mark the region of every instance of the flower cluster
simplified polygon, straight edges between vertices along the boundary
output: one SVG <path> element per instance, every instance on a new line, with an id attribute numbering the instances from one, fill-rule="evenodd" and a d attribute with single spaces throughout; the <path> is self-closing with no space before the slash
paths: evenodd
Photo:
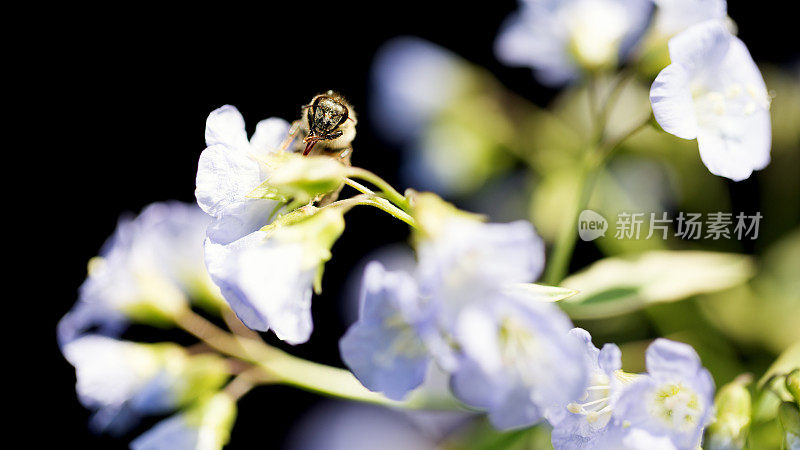
<path id="1" fill-rule="evenodd" d="M 572 328 L 569 318 L 541 290 L 524 288 L 539 275 L 543 265 L 543 245 L 529 223 L 490 224 L 456 210 L 430 194 L 417 194 L 413 199 L 413 215 L 420 225 L 414 240 L 419 263 L 412 273 L 387 271 L 376 261 L 367 266 L 362 283 L 359 318 L 339 342 L 343 360 L 365 387 L 399 400 L 421 384 L 431 363 L 449 373 L 452 393 L 465 404 L 485 410 L 494 426 L 501 429 L 525 427 L 546 419 L 554 426 L 553 441 L 556 448 L 610 448 L 615 445 L 641 449 L 648 442 L 663 442 L 666 448 L 695 448 L 711 416 L 713 400 L 713 382 L 690 346 L 661 339 L 654 342 L 647 353 L 648 374 L 635 375 L 621 372 L 620 351 L 615 345 L 606 345 L 601 351 L 594 347 L 587 331 Z"/>
<path id="2" fill-rule="evenodd" d="M 645 256 L 618 265 L 612 258 L 596 264 L 610 271 L 566 277 L 582 211 L 592 197 L 596 181 L 606 184 L 607 161 L 627 139 L 650 125 L 683 139 L 696 139 L 702 161 L 711 173 L 739 182 L 769 164 L 771 144 L 770 99 L 764 80 L 727 14 L 726 0 L 520 0 L 520 9 L 504 23 L 494 46 L 500 61 L 530 67 L 539 81 L 554 88 L 579 80 L 552 113 L 505 91 L 502 83 L 449 52 L 415 38 L 396 39 L 378 55 L 374 77 L 377 126 L 400 145 L 434 148 L 417 153 L 411 168 L 427 186 L 456 195 L 476 189 L 492 177 L 522 161 L 537 172 L 537 188 L 556 184 L 577 197 L 570 216 L 554 214 L 554 223 L 564 222 L 564 230 L 542 236 L 555 238 L 543 285 L 533 284 L 545 270 L 545 243 L 528 220 L 496 224 L 456 208 L 435 194 L 408 189 L 403 195 L 376 174 L 350 164 L 356 121 L 351 105 L 333 91 L 314 97 L 294 124 L 274 117 L 259 122 L 249 137 L 240 111 L 227 104 L 208 115 L 196 178 L 196 206 L 174 202 L 150 204 L 138 217 L 125 217 L 89 267 L 76 304 L 58 324 L 58 345 L 76 373 L 78 398 L 92 412 L 91 427 L 99 432 L 126 433 L 142 416 L 172 414 L 130 443 L 133 449 L 219 449 L 228 442 L 239 398 L 258 384 L 281 383 L 340 398 L 411 409 L 436 406 L 485 414 L 496 433 L 540 426 L 556 449 L 696 449 L 702 444 L 715 448 L 745 446 L 751 415 L 750 394 L 742 377 L 722 388 L 715 399 L 715 383 L 692 346 L 657 337 L 646 350 L 646 372 L 623 372 L 620 348 L 613 343 L 596 348 L 588 331 L 575 327 L 569 318 L 600 318 L 717 289 L 743 283 L 750 271 L 743 262 L 731 277 L 701 271 L 712 283 L 667 283 L 664 271 Z M 325 266 L 332 258 L 331 248 L 345 230 L 345 214 L 354 206 L 373 206 L 410 225 L 416 262 L 393 272 L 374 260 L 364 268 L 357 320 L 338 341 L 345 370 L 310 362 L 267 344 L 257 332 L 269 331 L 289 345 L 306 343 L 312 336 L 312 296 L 320 293 Z M 774 391 L 784 403 L 776 409 L 789 443 L 798 435 L 798 369 L 777 364 L 761 384 L 782 380 L 786 389 Z M 648 80 L 651 116 L 612 124 L 616 104 L 635 75 Z M 177 327 L 197 338 L 200 345 L 186 348 L 174 343 L 136 343 L 122 335 L 129 324 Z M 421 388 L 433 372 L 448 380 L 443 399 Z M 638 87 L 639 104 L 647 106 L 648 85 Z M 580 279 L 602 279 L 596 290 Z M 555 143 L 537 137 L 541 130 L 554 137 Z M 358 192 L 339 200 L 345 186 Z M 631 234 L 639 228 L 618 229 L 618 234 Z M 538 152 L 551 145 L 557 152 Z M 581 293 L 558 285 L 589 290 Z"/>
<path id="3" fill-rule="evenodd" d="M 175 343 L 142 344 L 118 339 L 130 322 L 161 326 L 169 326 L 193 305 L 217 313 L 224 304 L 203 265 L 202 244 L 209 219 L 197 206 L 175 202 L 150 204 L 138 217 L 123 217 L 113 235 L 104 245 L 100 255 L 91 260 L 87 279 L 80 288 L 79 300 L 58 325 L 59 344 L 66 359 L 76 368 L 76 388 L 81 404 L 94 411 L 89 425 L 96 432 L 124 433 L 136 424 L 141 416 L 167 413 L 183 408 L 195 408 L 197 398 L 211 395 L 223 385 L 230 374 L 225 360 L 214 354 L 191 354 Z"/>
<path id="4" fill-rule="evenodd" d="M 734 35 L 736 27 L 727 15 L 726 0 L 520 0 L 520 8 L 502 25 L 495 44 L 497 58 L 508 65 L 530 67 L 539 82 L 556 88 L 579 80 L 588 80 L 596 102 L 602 102 L 603 83 L 610 77 L 619 90 L 633 73 L 651 81 L 650 101 L 655 121 L 667 132 L 679 138 L 697 140 L 702 161 L 711 173 L 739 182 L 769 164 L 771 144 L 770 97 L 762 77 L 745 44 Z M 442 192 L 460 194 L 477 189 L 491 175 L 509 168 L 507 146 L 519 154 L 527 149 L 522 140 L 510 141 L 504 114 L 493 110 L 490 98 L 499 96 L 492 80 L 483 80 L 485 74 L 439 46 L 418 39 L 404 38 L 392 41 L 381 50 L 374 66 L 376 117 L 393 125 L 384 134 L 408 148 L 411 180 Z M 613 108 L 615 94 L 607 94 L 603 115 Z M 625 62 L 629 71 L 614 75 L 613 70 Z M 480 129 L 481 123 L 494 125 L 491 131 Z M 449 157 L 457 151 L 462 156 L 457 162 Z M 478 121 L 463 120 L 470 115 L 482 118 Z M 499 104 L 509 105 L 507 94 Z M 524 114 L 524 110 L 515 104 L 514 108 Z"/>
<path id="5" fill-rule="evenodd" d="M 414 241 L 419 260 L 414 273 L 386 272 L 377 261 L 368 266 L 363 279 L 359 319 L 341 339 L 340 346 L 343 360 L 365 386 L 397 400 L 422 383 L 429 365 L 433 361 L 450 374 L 453 393 L 465 403 L 488 410 L 490 419 L 499 428 L 520 427 L 540 421 L 546 408 L 576 396 L 584 387 L 586 375 L 579 364 L 580 348 L 568 337 L 570 322 L 558 308 L 527 293 L 518 285 L 529 283 L 539 276 L 543 266 L 543 244 L 529 223 L 488 224 L 475 217 L 459 211 L 430 194 L 416 194 L 412 201 L 412 214 L 420 225 Z"/>

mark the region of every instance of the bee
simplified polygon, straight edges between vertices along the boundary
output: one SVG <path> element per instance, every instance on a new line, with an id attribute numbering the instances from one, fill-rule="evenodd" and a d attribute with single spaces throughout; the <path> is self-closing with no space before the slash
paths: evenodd
<path id="1" fill-rule="evenodd" d="M 292 123 L 287 138 L 281 146 L 281 150 L 301 153 L 305 156 L 312 155 L 320 155 L 334 157 L 347 166 L 351 166 L 352 142 L 355 138 L 357 121 L 355 113 L 349 103 L 339 94 L 331 90 L 323 94 L 316 95 L 308 104 L 303 106 L 300 119 Z M 324 206 L 336 200 L 343 186 L 336 191 L 323 196 L 315 200 L 318 206 Z"/>
<path id="2" fill-rule="evenodd" d="M 341 95 L 333 91 L 329 91 L 313 98 L 309 104 L 303 106 L 300 119 L 293 123 L 282 149 L 287 151 L 300 152 L 304 155 L 322 155 L 334 157 L 349 166 L 352 153 L 352 142 L 355 138 L 357 121 L 355 113 L 352 107 Z"/>

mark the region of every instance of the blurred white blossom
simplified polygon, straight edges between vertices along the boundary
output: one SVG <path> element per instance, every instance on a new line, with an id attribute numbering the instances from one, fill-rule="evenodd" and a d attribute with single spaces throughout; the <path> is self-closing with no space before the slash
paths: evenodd
<path id="1" fill-rule="evenodd" d="M 558 86 L 579 77 L 582 71 L 591 71 L 614 68 L 618 62 L 626 57 L 642 35 L 649 21 L 652 5 L 649 0 L 521 0 L 519 10 L 506 20 L 497 39 L 495 49 L 499 60 L 510 65 L 534 68 L 537 79 L 545 85 Z"/>
<path id="2" fill-rule="evenodd" d="M 671 39 L 669 45 L 671 64 L 661 71 L 651 87 L 650 98 L 655 118 L 665 131 L 683 139 L 697 139 L 701 158 L 711 173 L 738 181 L 748 178 L 754 170 L 761 170 L 770 162 L 771 126 L 769 111 L 770 98 L 760 72 L 743 42 L 734 36 L 718 21 L 707 21 L 692 27 Z"/>
<path id="3" fill-rule="evenodd" d="M 227 378 L 227 367 L 222 359 L 213 355 L 190 356 L 180 347 L 175 344 L 140 344 L 94 335 L 87 335 L 67 343 L 63 348 L 65 358 L 75 367 L 77 380 L 76 389 L 81 403 L 95 412 L 91 420 L 91 427 L 96 431 L 123 432 L 133 425 L 140 415 L 164 413 L 183 405 L 197 396 L 219 387 Z"/>
<path id="4" fill-rule="evenodd" d="M 725 21 L 727 14 L 727 0 L 653 0 L 656 6 L 652 27 L 654 32 L 662 39 L 668 39 L 696 24 L 711 20 Z"/>
<path id="5" fill-rule="evenodd" d="M 486 410 L 492 423 L 500 429 L 528 426 L 541 420 L 547 408 L 564 403 L 577 396 L 585 389 L 586 373 L 579 344 L 568 333 L 572 325 L 564 313 L 546 300 L 542 290 L 517 288 L 519 284 L 533 281 L 541 272 L 543 265 L 543 244 L 530 223 L 522 221 L 506 224 L 486 224 L 474 216 L 457 210 L 434 195 L 413 193 L 411 211 L 419 226 L 414 240 L 419 262 L 413 276 L 402 272 L 386 273 L 377 263 L 367 268 L 362 287 L 362 309 L 358 320 L 340 342 L 343 360 L 365 386 L 398 399 L 421 384 L 431 359 L 452 376 L 450 384 L 456 397 L 468 404 Z"/>
<path id="6" fill-rule="evenodd" d="M 98 256 L 90 261 L 88 277 L 80 288 L 79 300 L 70 312 L 59 322 L 58 335 L 61 346 L 96 326 L 102 334 L 115 335 L 122 331 L 128 320 L 150 323 L 168 323 L 171 317 L 187 306 L 189 298 L 205 306 L 218 305 L 219 293 L 211 281 L 203 264 L 203 240 L 209 219 L 197 206 L 175 202 L 150 204 L 137 218 L 122 217 L 113 235 L 107 240 Z"/>

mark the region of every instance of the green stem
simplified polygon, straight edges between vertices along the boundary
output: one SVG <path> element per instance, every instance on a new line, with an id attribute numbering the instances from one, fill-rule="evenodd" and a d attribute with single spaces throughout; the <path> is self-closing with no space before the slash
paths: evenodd
<path id="1" fill-rule="evenodd" d="M 231 389 L 237 392 L 246 388 L 248 383 L 279 383 L 293 386 L 309 391 L 332 397 L 393 407 L 412 409 L 434 409 L 451 410 L 459 408 L 459 404 L 452 398 L 436 398 L 417 395 L 406 401 L 395 401 L 365 389 L 349 371 L 309 361 L 290 355 L 263 342 L 243 337 L 238 337 L 226 332 L 196 313 L 188 310 L 176 317 L 177 325 L 218 351 L 251 363 L 257 366 L 260 370 L 247 375 L 241 382 L 242 386 L 234 385 Z"/>
<path id="2" fill-rule="evenodd" d="M 601 156 L 600 154 L 601 159 L 598 164 L 603 165 L 613 154 L 620 146 L 623 143 L 649 126 L 653 116 L 651 114 L 647 119 L 618 138 L 604 144 L 600 148 Z"/>
<path id="3" fill-rule="evenodd" d="M 367 170 L 356 167 L 352 167 L 348 169 L 348 177 L 361 179 L 375 185 L 387 199 L 402 209 L 406 212 L 410 212 L 410 206 L 407 198 L 396 190 L 387 182 L 377 175 Z"/>
<path id="4" fill-rule="evenodd" d="M 349 186 L 353 188 L 363 194 L 371 194 L 369 195 L 375 194 L 372 190 L 361 184 L 349 178 L 345 178 L 344 183 Z"/>
<path id="5" fill-rule="evenodd" d="M 615 81 L 599 113 L 599 120 L 600 126 L 604 129 L 611 109 L 618 99 L 628 82 L 633 79 L 634 75 L 636 74 L 635 67 L 629 65 L 622 70 Z"/>
<path id="6" fill-rule="evenodd" d="M 581 211 L 587 206 L 597 178 L 602 169 L 602 165 L 586 164 L 582 169 L 575 202 L 570 215 L 560 231 L 546 268 L 544 279 L 546 284 L 557 285 L 562 281 L 566 274 L 577 239 L 576 225 Z"/>
<path id="7" fill-rule="evenodd" d="M 372 194 L 361 194 L 350 198 L 334 202 L 322 208 L 342 208 L 348 210 L 353 207 L 361 205 L 368 206 L 372 206 L 382 210 L 412 227 L 417 229 L 417 223 L 413 217 L 393 204 L 385 198 Z"/>
<path id="8" fill-rule="evenodd" d="M 547 266 L 544 279 L 547 284 L 556 285 L 562 281 L 567 272 L 577 238 L 577 231 L 576 227 L 580 213 L 587 207 L 597 180 L 606 163 L 622 143 L 649 125 L 650 117 L 648 119 L 615 140 L 599 145 L 596 152 L 592 151 L 588 152 L 579 179 L 578 194 L 570 215 L 560 231 Z"/>

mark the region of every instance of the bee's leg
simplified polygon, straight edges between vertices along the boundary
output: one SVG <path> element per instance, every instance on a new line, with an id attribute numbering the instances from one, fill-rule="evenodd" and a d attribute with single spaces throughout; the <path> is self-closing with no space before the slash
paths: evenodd
<path id="1" fill-rule="evenodd" d="M 296 138 L 301 137 L 300 142 L 306 133 L 303 129 L 302 120 L 298 120 L 293 122 L 289 129 L 289 131 L 287 136 L 280 145 L 279 150 L 282 151 L 296 152 L 299 146 L 293 145 L 298 139 Z"/>

